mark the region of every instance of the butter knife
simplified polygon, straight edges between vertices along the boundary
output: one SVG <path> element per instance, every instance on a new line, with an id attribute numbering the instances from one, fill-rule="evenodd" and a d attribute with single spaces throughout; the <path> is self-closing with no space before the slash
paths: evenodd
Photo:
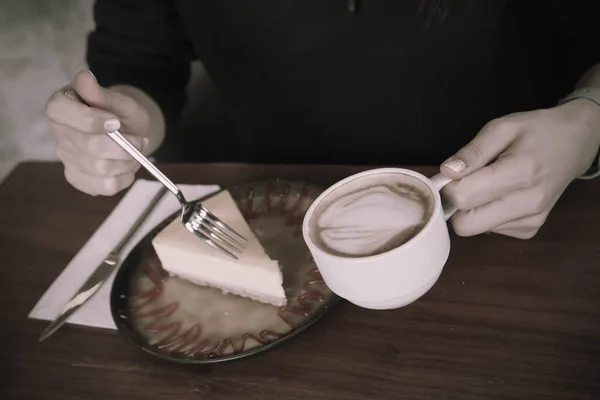
<path id="1" fill-rule="evenodd" d="M 64 306 L 61 312 L 56 318 L 44 331 L 39 338 L 40 342 L 46 339 L 54 333 L 66 322 L 68 318 L 92 297 L 95 295 L 115 269 L 119 266 L 121 261 L 119 253 L 127 243 L 166 192 L 165 188 L 161 187 L 159 191 L 144 210 L 127 232 L 105 258 L 78 291 Z"/>

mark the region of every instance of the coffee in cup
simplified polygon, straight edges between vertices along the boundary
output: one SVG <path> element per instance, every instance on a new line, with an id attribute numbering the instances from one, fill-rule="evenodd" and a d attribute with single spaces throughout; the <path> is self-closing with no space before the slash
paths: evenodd
<path id="1" fill-rule="evenodd" d="M 427 185 L 415 177 L 400 173 L 389 172 L 362 176 L 344 183 L 320 202 L 309 220 L 308 232 L 313 243 L 327 253 L 343 257 L 364 257 L 384 253 L 405 243 L 419 233 L 431 218 L 435 202 L 433 194 Z"/>
<path id="2" fill-rule="evenodd" d="M 413 302 L 429 290 L 437 280 L 449 255 L 450 243 L 446 221 L 455 210 L 448 204 L 443 206 L 439 192 L 451 180 L 439 174 L 430 179 L 414 171 L 397 168 L 382 168 L 367 171 L 348 177 L 324 191 L 311 205 L 303 220 L 303 236 L 325 282 L 332 291 L 351 302 L 365 308 L 378 309 L 398 308 Z"/>

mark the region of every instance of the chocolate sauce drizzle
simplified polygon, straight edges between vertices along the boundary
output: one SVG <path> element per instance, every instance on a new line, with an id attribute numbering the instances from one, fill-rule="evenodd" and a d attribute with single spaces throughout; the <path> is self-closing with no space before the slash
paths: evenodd
<path id="1" fill-rule="evenodd" d="M 162 336 L 153 346 L 167 353 L 197 359 L 218 358 L 228 354 L 239 354 L 245 350 L 249 339 L 263 346 L 282 338 L 297 329 L 299 325 L 295 317 L 310 317 L 315 305 L 324 301 L 327 295 L 315 287 L 327 289 L 317 268 L 312 268 L 306 273 L 300 294 L 294 299 L 288 299 L 288 305 L 278 308 L 277 315 L 289 326 L 290 330 L 282 333 L 267 330 L 263 330 L 257 333 L 247 332 L 238 337 L 225 337 L 217 343 L 202 338 L 203 326 L 200 321 L 184 330 L 182 321 L 177 319 L 176 313 L 181 304 L 176 300 L 160 307 L 153 307 L 155 302 L 164 294 L 164 285 L 171 277 L 162 267 L 154 250 L 145 260 L 142 269 L 143 274 L 154 284 L 150 289 L 140 291 L 131 296 L 130 319 L 143 322 L 141 330 L 148 334 Z M 310 204 L 309 197 L 310 189 L 307 184 L 302 187 L 295 201 L 291 199 L 292 184 L 284 181 L 283 191 L 279 194 L 274 193 L 279 182 L 270 182 L 261 202 L 255 205 L 256 189 L 250 185 L 243 196 L 236 192 L 231 192 L 246 220 L 254 219 L 262 213 L 276 211 L 286 218 L 286 227 L 294 227 L 294 236 L 300 235 L 303 217 Z M 310 263 L 315 262 L 310 257 Z"/>
<path id="2" fill-rule="evenodd" d="M 310 190 L 308 185 L 303 186 L 295 202 L 290 206 L 290 201 L 292 186 L 290 183 L 286 183 L 281 194 L 275 194 L 274 192 L 277 186 L 277 182 L 269 182 L 267 189 L 262 201 L 258 205 L 254 206 L 255 198 L 255 189 L 249 185 L 246 193 L 243 198 L 236 192 L 232 193 L 232 196 L 237 202 L 241 212 L 247 221 L 256 218 L 261 212 L 276 211 L 286 217 L 286 227 L 296 226 L 297 228 L 294 234 L 298 237 L 301 233 L 301 228 L 303 219 L 307 209 L 311 203 L 307 201 Z M 277 198 L 276 204 L 273 201 L 273 197 Z"/>

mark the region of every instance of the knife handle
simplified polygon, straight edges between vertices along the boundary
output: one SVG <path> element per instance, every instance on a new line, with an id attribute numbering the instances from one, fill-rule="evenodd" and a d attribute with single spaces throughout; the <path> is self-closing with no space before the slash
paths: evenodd
<path id="1" fill-rule="evenodd" d="M 151 212 L 154 208 L 160 199 L 162 198 L 166 191 L 167 188 L 161 187 L 157 193 L 152 199 L 148 205 L 144 210 L 138 217 L 135 222 L 131 225 L 129 229 L 116 245 L 111 252 L 111 254 L 118 254 L 127 243 L 139 227 Z"/>

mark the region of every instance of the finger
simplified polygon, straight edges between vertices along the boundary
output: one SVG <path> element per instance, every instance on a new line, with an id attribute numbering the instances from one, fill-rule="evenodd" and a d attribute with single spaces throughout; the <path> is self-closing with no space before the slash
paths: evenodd
<path id="1" fill-rule="evenodd" d="M 537 171 L 530 157 L 507 154 L 501 156 L 493 163 L 476 171 L 460 180 L 452 182 L 443 189 L 443 193 L 454 206 L 461 210 L 469 210 L 502 198 L 508 193 L 528 188 L 537 184 Z"/>
<path id="2" fill-rule="evenodd" d="M 492 232 L 521 239 L 529 239 L 535 236 L 547 219 L 548 213 L 542 213 L 534 215 L 515 220 L 502 225 L 492 230 Z"/>
<path id="3" fill-rule="evenodd" d="M 512 221 L 544 212 L 548 206 L 550 206 L 545 195 L 540 191 L 536 189 L 527 189 L 508 194 L 510 195 L 479 207 L 466 211 L 459 211 L 452 218 L 452 224 L 455 231 L 459 236 L 470 236 L 493 230 L 500 226 Z"/>
<path id="4" fill-rule="evenodd" d="M 121 175 L 128 172 L 136 173 L 140 166 L 137 161 L 133 160 L 128 161 L 124 160 L 115 160 L 96 158 L 74 151 L 75 146 L 59 146 L 56 153 L 58 157 L 65 165 L 69 164 L 86 174 L 92 176 L 106 178 Z"/>
<path id="5" fill-rule="evenodd" d="M 442 164 L 440 171 L 446 176 L 452 179 L 459 179 L 472 173 L 487 165 L 497 158 L 504 150 L 508 148 L 515 138 L 517 133 L 514 122 L 503 119 L 499 119 L 489 123 L 479 132 L 475 138 Z"/>
<path id="6" fill-rule="evenodd" d="M 515 230 L 517 229 L 513 230 L 506 230 L 494 231 L 494 233 L 519 239 L 530 239 L 534 237 L 540 229 L 523 229 Z"/>
<path id="7" fill-rule="evenodd" d="M 117 118 L 114 114 L 103 110 L 89 107 L 79 102 L 68 97 L 64 94 L 65 90 L 61 88 L 51 96 L 46 106 L 46 113 L 51 123 L 71 127 L 71 128 L 88 134 L 104 132 L 104 125 L 105 121 Z"/>
<path id="8" fill-rule="evenodd" d="M 91 134 L 85 133 L 68 126 L 63 126 L 53 125 L 52 128 L 57 136 L 67 137 L 70 142 L 77 147 L 80 152 L 94 158 L 114 160 L 132 160 L 131 156 L 108 136 L 104 133 L 95 133 Z M 125 134 L 123 136 L 140 151 L 144 151 L 144 147 L 147 146 L 147 139 Z"/>
<path id="9" fill-rule="evenodd" d="M 91 106 L 97 108 L 109 111 L 122 118 L 135 113 L 138 105 L 134 100 L 117 92 L 111 91 L 101 87 L 92 73 L 88 70 L 82 70 L 77 73 L 74 80 L 74 88 L 79 96 Z"/>
<path id="10" fill-rule="evenodd" d="M 512 237 L 520 239 L 531 239 L 536 235 L 540 228 L 526 227 L 519 227 L 517 228 L 510 228 L 496 229 L 492 232 L 500 235 Z"/>
<path id="11" fill-rule="evenodd" d="M 128 187 L 132 184 L 135 178 L 134 173 L 130 172 L 120 175 L 106 178 L 93 176 L 86 174 L 73 166 L 66 164 L 64 173 L 67 181 L 78 190 L 91 195 L 100 195 L 111 196 Z"/>

